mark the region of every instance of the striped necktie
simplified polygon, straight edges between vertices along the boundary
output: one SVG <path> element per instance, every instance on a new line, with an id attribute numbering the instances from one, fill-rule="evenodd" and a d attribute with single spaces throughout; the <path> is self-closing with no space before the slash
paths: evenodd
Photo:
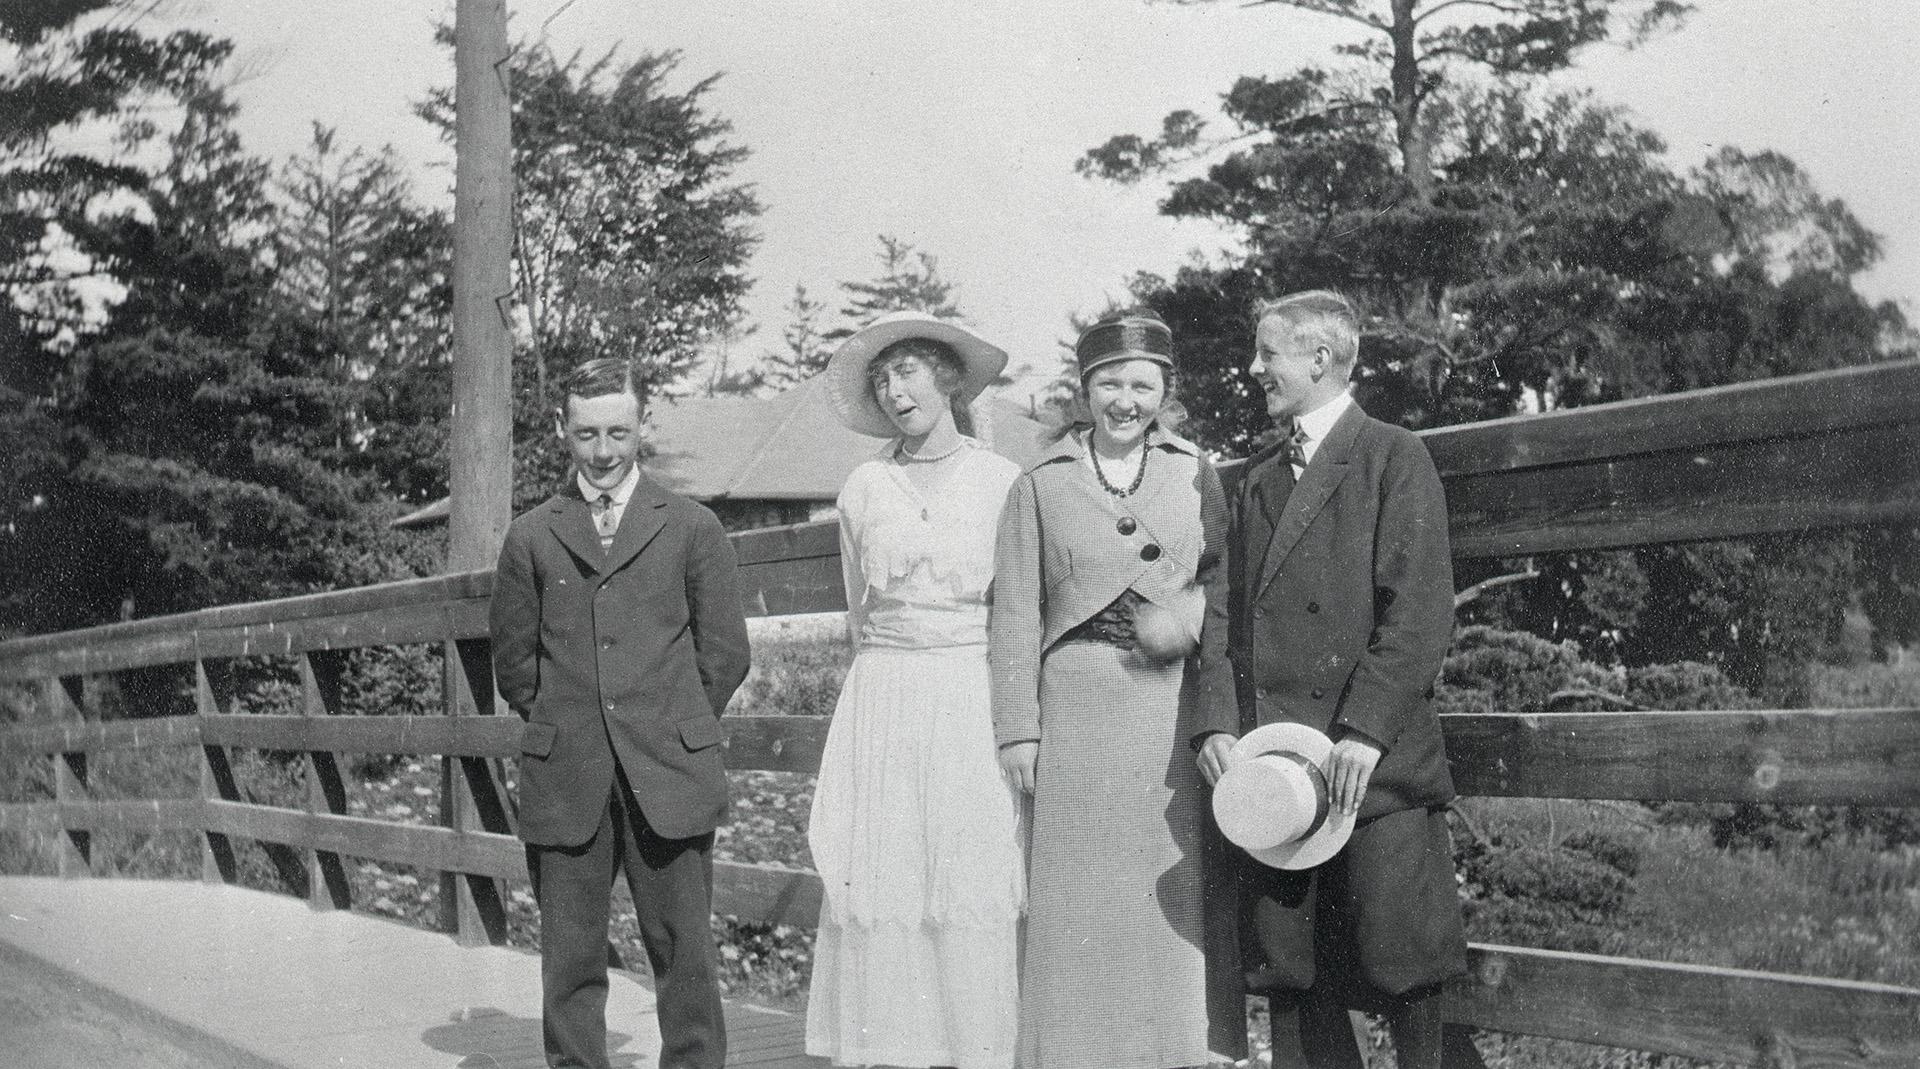
<path id="1" fill-rule="evenodd" d="M 1295 467 L 1304 468 L 1307 463 L 1305 447 L 1310 438 L 1296 419 L 1292 423 L 1286 446 L 1288 462 Z"/>
<path id="2" fill-rule="evenodd" d="M 603 493 L 591 503 L 595 525 L 603 552 L 611 549 L 618 524 L 618 515 L 613 508 L 614 500 L 610 494 Z"/>

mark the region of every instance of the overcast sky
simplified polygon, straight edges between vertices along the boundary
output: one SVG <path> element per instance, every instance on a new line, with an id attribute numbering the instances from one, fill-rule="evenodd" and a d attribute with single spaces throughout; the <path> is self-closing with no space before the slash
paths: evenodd
<path id="1" fill-rule="evenodd" d="M 556 50 L 681 49 L 683 82 L 724 71 L 709 101 L 754 155 L 739 169 L 766 205 L 748 310 L 761 331 L 736 347 L 736 360 L 777 347 L 794 283 L 826 296 L 836 280 L 870 276 L 879 233 L 892 233 L 937 256 L 969 319 L 1031 367 L 1052 367 L 1071 312 L 1097 310 L 1135 270 L 1170 271 L 1192 253 L 1217 248 L 1218 234 L 1202 224 L 1174 224 L 1154 212 L 1163 183 L 1128 190 L 1075 177 L 1073 160 L 1117 132 L 1152 133 L 1165 113 L 1183 106 L 1217 119 L 1217 97 L 1240 74 L 1282 74 L 1306 64 L 1334 62 L 1328 47 L 1351 36 L 1339 21 L 1273 6 L 1248 9 L 1230 0 L 1198 8 L 1116 0 L 509 0 L 514 36 L 546 37 Z M 1722 144 L 1783 150 L 1886 239 L 1887 260 L 1862 282 L 1868 296 L 1920 306 L 1920 143 L 1911 134 L 1920 105 L 1913 55 L 1920 46 L 1920 4 L 1910 0 L 1706 0 L 1686 29 L 1633 53 L 1610 47 L 1588 51 L 1569 84 L 1590 86 L 1669 140 L 1676 164 L 1691 165 Z M 302 148 L 313 120 L 337 126 L 351 143 L 391 146 L 418 171 L 421 196 L 450 203 L 451 154 L 409 110 L 429 85 L 451 83 L 450 56 L 430 42 L 435 19 L 451 20 L 453 0 L 187 0 L 166 17 L 232 38 L 239 48 L 241 129 L 251 151 L 278 159 Z"/>

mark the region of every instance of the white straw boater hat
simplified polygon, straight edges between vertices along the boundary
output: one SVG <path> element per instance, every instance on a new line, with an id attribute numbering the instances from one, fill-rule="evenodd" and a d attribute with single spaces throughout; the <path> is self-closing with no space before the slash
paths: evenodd
<path id="1" fill-rule="evenodd" d="M 956 352 L 965 370 L 956 394 L 964 401 L 972 401 L 992 382 L 1009 360 L 1006 352 L 960 324 L 916 311 L 902 311 L 885 314 L 844 341 L 830 359 L 823 373 L 828 401 L 838 419 L 853 431 L 875 437 L 890 438 L 899 433 L 895 425 L 879 407 L 869 382 L 868 369 L 872 360 L 889 345 L 908 338 L 930 338 L 947 344 Z"/>
<path id="2" fill-rule="evenodd" d="M 1231 750 L 1227 768 L 1213 788 L 1212 806 L 1216 821 L 1225 837 L 1260 862 L 1280 869 L 1306 869 L 1328 860 L 1346 844 L 1354 827 L 1354 815 L 1334 808 L 1330 802 L 1326 773 L 1332 750 L 1330 738 L 1314 728 L 1289 722 L 1261 726 L 1237 741 Z"/>

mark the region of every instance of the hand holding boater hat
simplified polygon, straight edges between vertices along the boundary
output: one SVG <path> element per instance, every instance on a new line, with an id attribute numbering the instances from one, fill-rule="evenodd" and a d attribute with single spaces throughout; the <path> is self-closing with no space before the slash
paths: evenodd
<path id="1" fill-rule="evenodd" d="M 1227 769 L 1214 787 L 1212 809 L 1224 837 L 1266 865 L 1283 869 L 1309 869 L 1333 857 L 1347 842 L 1354 828 L 1355 813 L 1333 806 L 1329 782 L 1334 744 L 1324 733 L 1304 725 L 1282 722 L 1261 726 L 1235 742 L 1228 758 Z"/>

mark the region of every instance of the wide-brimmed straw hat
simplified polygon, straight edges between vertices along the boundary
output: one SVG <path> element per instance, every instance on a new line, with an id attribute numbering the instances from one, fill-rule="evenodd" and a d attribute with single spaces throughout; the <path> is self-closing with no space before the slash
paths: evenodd
<path id="1" fill-rule="evenodd" d="M 1333 749 L 1329 737 L 1314 728 L 1292 723 L 1276 723 L 1259 727 L 1237 741 L 1230 751 L 1227 768 L 1213 788 L 1212 806 L 1216 821 L 1225 837 L 1260 862 L 1276 868 L 1293 870 L 1310 868 L 1325 862 L 1347 844 L 1356 817 L 1331 806 L 1326 773 Z"/>
<path id="2" fill-rule="evenodd" d="M 955 351 L 965 369 L 956 393 L 965 402 L 977 397 L 1005 367 L 1009 354 L 963 325 L 918 311 L 902 311 L 885 314 L 844 341 L 823 370 L 828 400 L 837 418 L 853 431 L 874 437 L 891 438 L 900 432 L 879 406 L 870 384 L 869 363 L 892 343 L 911 338 L 927 338 L 945 343 Z"/>

